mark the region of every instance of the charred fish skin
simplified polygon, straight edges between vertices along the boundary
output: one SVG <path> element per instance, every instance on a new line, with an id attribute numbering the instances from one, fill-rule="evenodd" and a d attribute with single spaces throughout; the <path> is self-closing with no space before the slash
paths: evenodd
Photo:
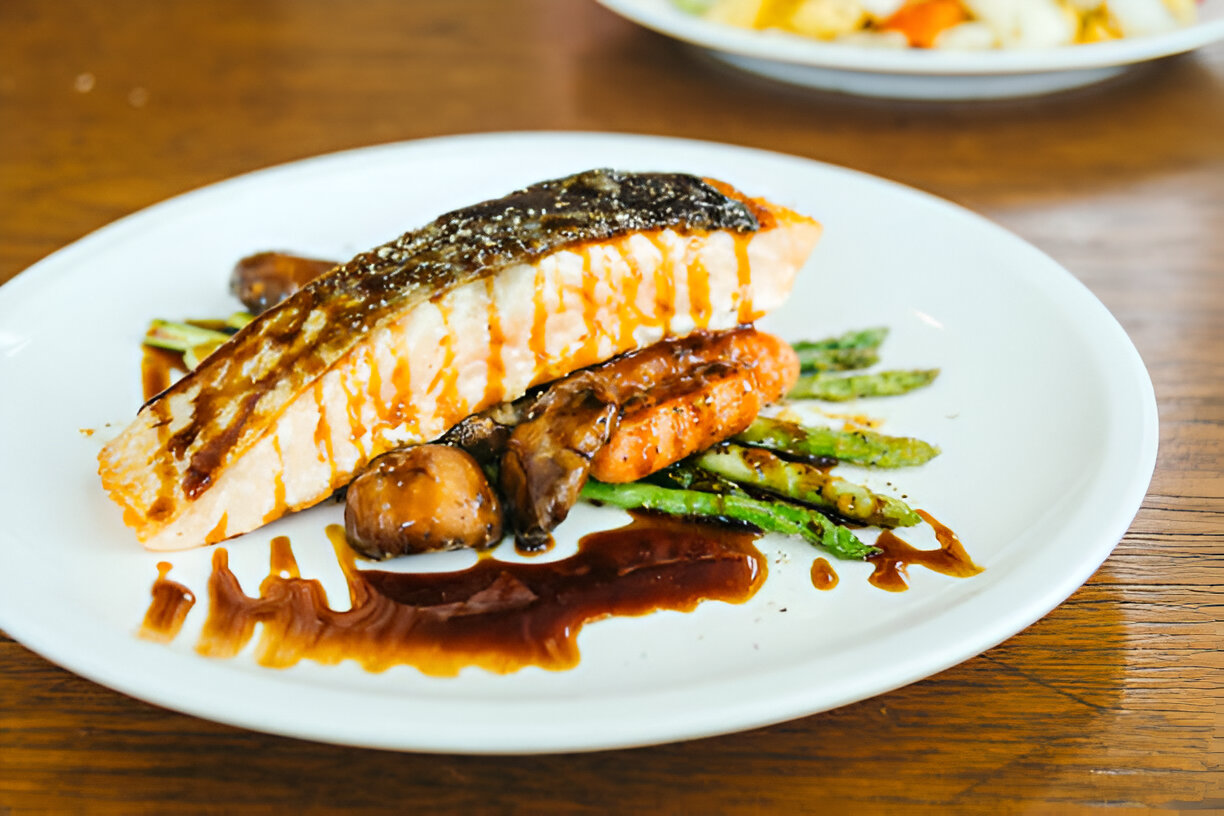
<path id="1" fill-rule="evenodd" d="M 693 176 L 593 171 L 525 188 L 502 199 L 464 208 L 359 256 L 306 286 L 247 326 L 192 373 L 153 400 L 99 456 L 101 479 L 141 542 L 152 549 L 182 549 L 231 537 L 322 500 L 385 449 L 434 439 L 467 415 L 526 392 L 528 388 L 670 336 L 750 322 L 781 303 L 821 231 L 808 217 Z"/>
<path id="2" fill-rule="evenodd" d="M 429 297 L 517 263 L 528 263 L 567 246 L 606 239 L 632 232 L 676 226 L 687 230 L 752 232 L 760 227 L 756 218 L 744 203 L 731 198 L 692 175 L 594 170 L 524 188 L 505 197 L 447 213 L 426 226 L 362 254 L 310 284 L 250 325 L 196 373 L 154 400 L 154 411 L 159 400 L 194 391 L 192 421 L 174 432 L 166 453 L 178 459 L 191 456 L 181 486 L 186 497 L 194 498 L 210 486 L 214 472 L 225 460 L 229 449 L 243 447 L 244 425 L 258 426 L 261 415 L 272 414 L 388 316 L 397 314 L 409 300 Z M 236 407 L 230 404 L 239 393 L 246 396 Z"/>

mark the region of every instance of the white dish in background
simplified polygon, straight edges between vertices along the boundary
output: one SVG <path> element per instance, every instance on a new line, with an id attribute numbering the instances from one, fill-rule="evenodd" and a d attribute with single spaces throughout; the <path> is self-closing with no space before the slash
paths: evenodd
<path id="1" fill-rule="evenodd" d="M 1224 39 L 1224 0 L 1206 0 L 1199 5 L 1199 21 L 1194 25 L 1157 35 L 1050 49 L 971 51 L 875 48 L 820 41 L 781 31 L 755 31 L 709 21 L 677 9 L 671 0 L 596 0 L 611 11 L 645 27 L 701 48 L 711 57 L 746 71 L 797 85 L 868 96 L 921 99 L 984 99 L 1039 95 L 1091 84 L 1112 77 L 1139 63 L 1193 50 Z"/>
<path id="2" fill-rule="evenodd" d="M 918 680 L 980 653 L 1024 628 L 1066 598 L 1090 576 L 1125 532 L 1145 493 L 1156 457 L 1157 419 L 1151 382 L 1133 345 L 1105 308 L 1063 268 L 1029 244 L 962 208 L 890 182 L 800 158 L 710 143 L 627 135 L 522 133 L 463 136 L 357 150 L 265 170 L 193 192 L 132 215 L 60 251 L 0 288 L 0 514 L 0 626 L 31 649 L 85 677 L 158 705 L 253 729 L 337 743 L 420 751 L 529 753 L 614 748 L 731 732 L 826 710 Z M 886 419 L 885 431 L 922 436 L 943 446 L 943 454 L 923 468 L 869 475 L 870 484 L 902 493 L 956 530 L 985 573 L 955 580 L 913 567 L 910 591 L 893 595 L 867 585 L 870 564 L 837 562 L 841 583 L 828 593 L 813 589 L 808 571 L 817 552 L 802 542 L 773 537 L 761 540 L 771 573 L 757 596 L 742 606 L 706 602 L 695 611 L 599 621 L 581 631 L 581 665 L 557 674 L 530 668 L 506 677 L 468 669 L 455 678 L 429 678 L 406 666 L 370 675 L 349 662 L 331 668 L 305 662 L 285 671 L 259 667 L 248 649 L 232 660 L 206 659 L 192 650 L 205 613 L 211 547 L 173 554 L 143 552 L 97 484 L 95 454 L 134 414 L 139 404 L 139 340 L 149 318 L 225 315 L 236 307 L 225 291 L 228 271 L 238 257 L 263 248 L 287 248 L 325 257 L 347 257 L 453 208 L 590 166 L 682 170 L 715 176 L 820 218 L 827 230 L 789 301 L 765 326 L 795 340 L 874 324 L 892 327 L 882 363 L 890 367 L 941 366 L 935 385 L 900 399 L 863 401 L 857 408 Z M 321 578 L 334 604 L 347 595 L 323 526 L 340 518 L 340 507 L 329 503 L 226 543 L 232 568 L 250 594 L 267 573 L 270 538 L 289 535 L 304 576 Z M 136 637 L 159 560 L 201 597 L 175 642 L 162 646 Z M 583 506 L 557 532 L 556 558 L 572 551 L 579 534 L 620 525 L 621 512 Z M 470 552 L 429 556 L 431 569 L 469 564 Z M 89 327 L 84 337 L 63 326 Z"/>

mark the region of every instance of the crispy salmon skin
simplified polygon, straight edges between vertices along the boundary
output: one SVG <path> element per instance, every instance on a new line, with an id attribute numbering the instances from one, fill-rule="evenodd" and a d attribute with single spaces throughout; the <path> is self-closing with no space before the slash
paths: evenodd
<path id="1" fill-rule="evenodd" d="M 142 407 L 132 424 L 100 451 L 101 481 L 144 546 L 157 550 L 181 549 L 223 540 L 319 502 L 350 481 L 371 458 L 397 446 L 433 440 L 467 415 L 566 374 L 671 336 L 750 323 L 782 302 L 820 234 L 818 222 L 780 206 L 744 196 L 724 184 L 687 175 L 596 170 L 530 186 L 498 199 L 457 210 L 334 268 L 255 320 L 205 360 L 200 367 Z"/>

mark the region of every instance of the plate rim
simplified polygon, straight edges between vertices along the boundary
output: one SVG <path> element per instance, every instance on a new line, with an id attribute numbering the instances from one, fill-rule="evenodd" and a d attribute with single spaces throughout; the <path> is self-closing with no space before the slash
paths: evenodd
<path id="1" fill-rule="evenodd" d="M 673 7 L 669 0 L 595 0 L 614 14 L 665 36 L 703 48 L 776 63 L 871 74 L 960 77 L 1025 74 L 1041 74 L 1124 66 L 1188 52 L 1224 39 L 1224 15 L 1162 33 L 1099 43 L 1081 44 L 1048 49 L 969 51 L 933 51 L 875 48 L 817 41 L 787 32 L 746 30 L 696 17 Z"/>
<path id="2" fill-rule="evenodd" d="M 280 173 L 328 172 L 337 161 L 364 161 L 381 152 L 427 153 L 436 149 L 470 150 L 473 145 L 545 140 L 600 142 L 633 140 L 642 146 L 661 143 L 681 147 L 688 145 L 749 155 L 771 156 L 816 166 L 824 171 L 847 175 L 955 211 L 1034 254 L 1065 283 L 1080 291 L 1110 335 L 1106 343 L 1128 357 L 1127 387 L 1139 396 L 1135 417 L 1143 436 L 1133 455 L 1136 465 L 1108 523 L 1099 534 L 1095 557 L 1076 562 L 1076 567 L 1048 587 L 1040 603 L 1027 605 L 1023 614 L 1014 614 L 977 633 L 971 648 L 946 646 L 936 659 L 924 656 L 919 674 L 868 687 L 867 693 L 848 692 L 843 698 L 816 708 L 801 705 L 803 693 L 792 694 L 796 707 L 780 711 L 777 704 L 747 709 L 734 723 L 658 722 L 629 729 L 615 737 L 551 739 L 528 746 L 496 742 L 482 747 L 444 739 L 404 741 L 402 734 L 336 729 L 326 735 L 308 726 L 269 722 L 245 710 L 238 714 L 205 701 L 156 692 L 92 655 L 83 656 L 40 631 L 37 620 L 16 616 L 4 606 L 5 593 L 0 593 L 0 626 L 28 649 L 79 675 L 140 700 L 213 721 L 257 731 L 332 743 L 404 751 L 479 754 L 530 754 L 604 750 L 679 741 L 756 728 L 813 714 L 883 693 L 927 677 L 973 657 L 1029 626 L 1069 597 L 1102 564 L 1129 527 L 1146 494 L 1155 467 L 1158 439 L 1158 414 L 1152 382 L 1135 347 L 1118 322 L 1083 283 L 1038 248 L 989 219 L 958 204 L 888 179 L 800 156 L 716 142 L 636 134 L 577 131 L 512 131 L 454 135 L 360 147 L 279 164 L 245 173 L 180 194 L 123 217 L 54 252 L 0 286 L 0 317 L 11 300 L 19 300 L 28 287 L 43 284 L 47 275 L 67 274 L 78 256 L 126 237 L 131 230 L 144 227 L 147 218 L 172 218 L 180 208 L 194 206 L 203 192 L 261 182 Z M 166 660 L 190 659 L 200 675 L 210 675 L 221 692 L 245 676 L 191 656 L 177 654 L 150 643 Z M 0 553 L 9 534 L 0 529 Z M 363 693 L 346 691 L 338 695 L 361 698 Z"/>

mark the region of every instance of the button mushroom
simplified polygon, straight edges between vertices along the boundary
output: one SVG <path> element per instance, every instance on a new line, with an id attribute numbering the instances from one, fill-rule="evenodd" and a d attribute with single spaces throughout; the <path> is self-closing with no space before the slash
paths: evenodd
<path id="1" fill-rule="evenodd" d="M 474 458 L 463 450 L 446 445 L 430 444 L 394 450 L 375 459 L 351 484 L 347 493 L 345 516 L 346 537 L 353 549 L 365 556 L 378 559 L 421 552 L 465 548 L 484 549 L 501 540 L 503 527 L 500 502 Z"/>
<path id="2" fill-rule="evenodd" d="M 252 314 L 258 315 L 285 299 L 317 277 L 337 266 L 333 261 L 301 257 L 281 252 L 261 252 L 241 259 L 233 269 L 230 282 L 231 291 Z"/>

